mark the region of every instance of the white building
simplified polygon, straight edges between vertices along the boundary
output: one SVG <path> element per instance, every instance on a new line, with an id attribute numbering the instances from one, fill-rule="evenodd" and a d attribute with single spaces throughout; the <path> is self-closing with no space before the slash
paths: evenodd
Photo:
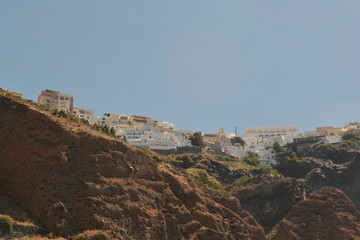
<path id="1" fill-rule="evenodd" d="M 114 127 L 118 125 L 124 125 L 124 126 L 128 125 L 129 121 L 129 117 L 126 115 L 114 113 L 106 113 L 102 116 L 96 117 L 95 122 L 96 123 L 102 125 L 106 125 L 110 128 Z"/>
<path id="2" fill-rule="evenodd" d="M 274 143 L 278 143 L 282 146 L 292 142 L 294 138 L 299 137 L 303 134 L 309 135 L 314 133 L 300 133 L 298 126 L 278 126 L 274 127 L 252 127 L 244 129 L 244 137 L 242 137 L 245 142 L 245 146 L 244 151 L 249 151 L 256 152 L 259 156 L 260 164 L 269 166 L 273 164 L 276 164 L 275 155 L 273 148 Z"/>
<path id="3" fill-rule="evenodd" d="M 74 107 L 73 110 L 73 115 L 79 118 L 87 120 L 90 123 L 94 123 L 94 115 L 92 110 L 81 108 Z"/>
<path id="4" fill-rule="evenodd" d="M 128 143 L 134 146 L 139 147 L 146 147 L 152 149 L 175 149 L 179 147 L 186 147 L 191 146 L 191 142 L 186 138 L 184 134 L 180 131 L 172 124 L 167 122 L 159 123 L 155 120 L 150 117 L 135 115 L 130 117 L 126 115 L 120 114 L 110 113 L 112 114 L 105 114 L 102 116 L 97 118 L 97 123 L 100 124 L 109 126 L 110 128 L 114 128 L 116 135 L 125 138 Z"/>
<path id="5" fill-rule="evenodd" d="M 245 128 L 244 131 L 244 137 L 273 137 L 285 135 L 288 136 L 294 136 L 298 134 L 299 130 L 298 126 L 278 126 L 274 127 L 253 127 Z"/>

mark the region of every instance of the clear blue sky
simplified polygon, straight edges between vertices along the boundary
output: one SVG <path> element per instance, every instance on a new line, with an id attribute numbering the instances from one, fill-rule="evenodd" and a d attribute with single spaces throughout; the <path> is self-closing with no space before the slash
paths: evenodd
<path id="1" fill-rule="evenodd" d="M 299 1 L 279 0 L 224 1 L 198 0 L 157 1 L 83 0 L 74 1 L 24 0 L 0 0 L 0 87 L 22 92 L 26 98 L 35 100 L 42 89 L 51 89 L 74 95 L 76 106 L 91 108 L 98 115 L 109 112 L 150 116 L 157 120 L 171 122 L 181 129 L 208 132 L 216 132 L 219 127 L 224 127 L 226 132 L 233 132 L 236 125 L 240 133 L 244 127 L 259 126 L 298 125 L 303 130 L 329 125 L 340 126 L 351 120 L 360 121 L 360 0 L 303 0 Z"/>

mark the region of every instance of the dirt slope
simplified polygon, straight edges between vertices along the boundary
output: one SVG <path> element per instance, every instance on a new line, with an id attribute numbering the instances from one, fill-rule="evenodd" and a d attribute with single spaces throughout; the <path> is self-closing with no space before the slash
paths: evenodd
<path id="1" fill-rule="evenodd" d="M 202 192 L 191 185 L 184 176 L 164 166 L 159 167 L 142 152 L 122 142 L 103 135 L 90 129 L 86 125 L 53 116 L 49 113 L 40 111 L 35 107 L 24 102 L 1 96 L 0 101 L 0 189 L 12 197 L 21 206 L 39 220 L 50 231 L 65 237 L 71 237 L 75 239 L 260 239 L 264 239 L 263 230 L 249 214 L 240 208 L 240 204 L 229 204 L 227 208 L 211 200 Z"/>

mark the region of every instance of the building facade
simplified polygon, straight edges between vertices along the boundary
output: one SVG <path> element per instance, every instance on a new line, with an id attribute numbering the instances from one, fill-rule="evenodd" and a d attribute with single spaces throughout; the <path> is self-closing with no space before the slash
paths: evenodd
<path id="1" fill-rule="evenodd" d="M 67 112 L 69 113 L 73 113 L 73 97 L 67 94 L 66 94 L 56 91 L 45 89 L 47 90 L 42 91 L 40 95 L 38 97 L 38 103 L 58 110 L 62 110 Z"/>
<path id="2" fill-rule="evenodd" d="M 94 114 L 92 110 L 81 108 L 74 107 L 73 110 L 73 115 L 79 118 L 87 120 L 90 124 L 94 123 Z"/>

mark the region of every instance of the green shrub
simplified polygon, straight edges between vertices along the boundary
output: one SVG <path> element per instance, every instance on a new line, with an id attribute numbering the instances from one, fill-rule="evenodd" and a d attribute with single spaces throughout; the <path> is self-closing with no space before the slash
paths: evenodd
<path id="1" fill-rule="evenodd" d="M 208 170 L 210 168 L 208 166 L 203 163 L 200 162 L 198 163 L 193 167 L 200 169 Z"/>
<path id="2" fill-rule="evenodd" d="M 147 148 L 141 148 L 140 150 L 145 153 L 148 157 L 152 158 L 154 161 L 159 162 L 168 162 L 166 157 L 163 157 L 161 156 L 155 152 Z"/>
<path id="3" fill-rule="evenodd" d="M 119 138 L 115 135 L 115 130 L 114 128 L 110 128 L 106 125 L 93 124 L 92 126 L 91 124 L 91 128 L 104 134 L 115 138 Z"/>
<path id="4" fill-rule="evenodd" d="M 247 155 L 243 160 L 245 162 L 250 165 L 256 166 L 260 164 L 259 156 L 258 154 L 254 152 L 249 151 L 248 150 Z"/>
<path id="5" fill-rule="evenodd" d="M 225 199 L 227 199 L 231 196 L 228 192 L 223 190 L 224 189 L 216 189 L 218 190 L 213 190 L 210 194 L 211 197 L 216 201 L 221 201 Z"/>
<path id="6" fill-rule="evenodd" d="M 249 176 L 245 176 L 247 175 L 243 176 L 239 178 L 235 181 L 235 185 L 241 185 L 251 180 L 251 177 Z"/>
<path id="7" fill-rule="evenodd" d="M 200 132 L 195 132 L 191 137 L 190 135 L 191 144 L 194 146 L 200 147 L 201 148 L 205 146 L 204 142 L 203 141 L 202 133 Z"/>
<path id="8" fill-rule="evenodd" d="M 187 173 L 192 176 L 199 182 L 210 187 L 210 188 L 217 189 L 221 189 L 222 187 L 222 185 L 213 177 L 208 174 L 205 170 L 196 168 L 190 168 L 186 170 Z"/>
<path id="9" fill-rule="evenodd" d="M 50 109 L 51 114 L 58 117 L 63 118 L 64 118 L 78 122 L 79 122 L 82 120 L 73 115 L 63 110 L 53 109 L 51 109 L 45 106 L 46 105 L 41 105 L 39 106 L 44 106 L 46 107 L 42 110 L 45 110 L 46 108 Z"/>
<path id="10" fill-rule="evenodd" d="M 356 140 L 347 140 L 343 141 L 343 143 L 344 144 L 351 148 L 355 148 L 356 146 Z"/>
<path id="11" fill-rule="evenodd" d="M 347 132 L 347 133 L 342 136 L 342 140 L 349 141 L 355 141 L 359 140 L 359 137 L 355 135 L 350 131 Z"/>
<path id="12" fill-rule="evenodd" d="M 279 174 L 277 170 L 274 169 L 270 166 L 259 165 L 258 167 L 263 173 L 268 174 L 274 176 Z"/>
<path id="13" fill-rule="evenodd" d="M 217 181 L 215 177 L 211 176 L 208 176 L 207 182 L 206 184 L 210 187 L 214 189 L 221 189 L 222 187 L 222 185 Z"/>

